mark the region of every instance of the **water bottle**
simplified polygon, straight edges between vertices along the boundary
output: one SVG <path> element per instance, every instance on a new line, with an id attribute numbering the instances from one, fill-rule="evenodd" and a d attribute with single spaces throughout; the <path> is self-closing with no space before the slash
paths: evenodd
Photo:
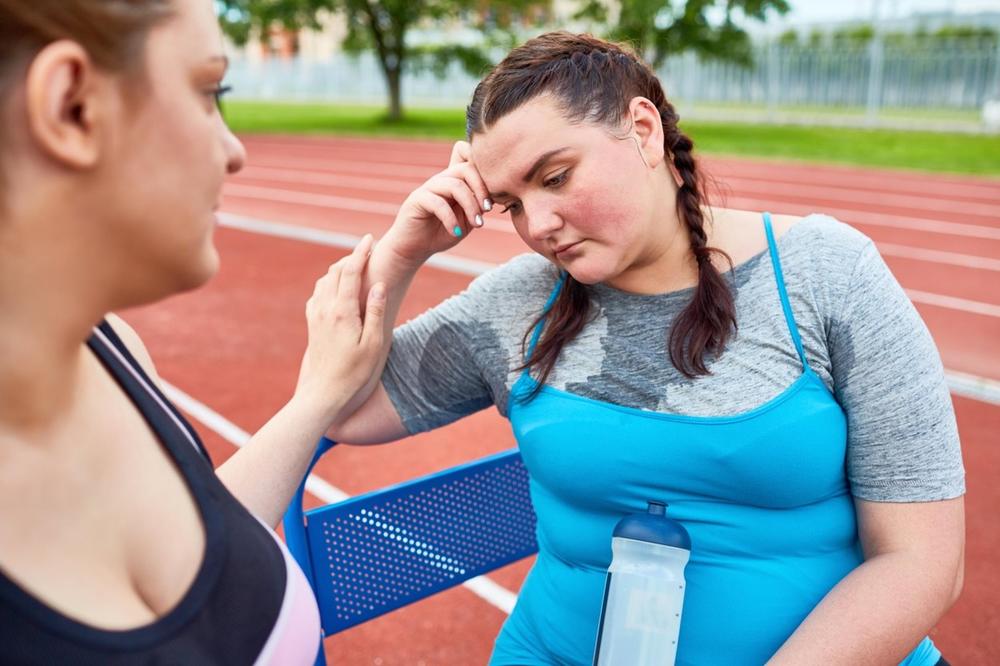
<path id="1" fill-rule="evenodd" d="M 684 569 L 689 559 L 691 547 L 690 536 L 680 523 L 666 516 L 666 504 L 650 500 L 647 512 L 628 515 L 616 525 L 612 539 L 612 560 L 609 567 L 594 659 L 594 666 L 672 666 L 675 661 L 685 588 Z"/>

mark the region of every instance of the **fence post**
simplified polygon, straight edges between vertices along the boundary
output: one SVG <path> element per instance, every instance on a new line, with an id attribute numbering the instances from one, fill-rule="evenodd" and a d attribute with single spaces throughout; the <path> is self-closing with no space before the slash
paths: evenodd
<path id="1" fill-rule="evenodd" d="M 766 115 L 768 122 L 773 124 L 776 120 L 777 104 L 780 93 L 779 82 L 779 69 L 778 46 L 775 39 L 771 39 L 768 44 L 767 51 L 767 92 Z"/>
<path id="2" fill-rule="evenodd" d="M 866 121 L 868 125 L 877 125 L 881 103 L 883 79 L 884 46 L 881 33 L 878 29 L 869 45 L 869 72 L 866 111 Z"/>
<path id="3" fill-rule="evenodd" d="M 996 132 L 1000 130 L 1000 39 L 998 37 L 996 47 L 993 53 L 993 79 L 990 85 L 991 90 L 987 90 L 985 96 L 981 115 L 983 127 L 988 131 Z"/>

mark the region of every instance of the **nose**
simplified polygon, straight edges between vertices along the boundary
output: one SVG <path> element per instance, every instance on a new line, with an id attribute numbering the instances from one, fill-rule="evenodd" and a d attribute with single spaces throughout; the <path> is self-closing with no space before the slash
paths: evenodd
<path id="1" fill-rule="evenodd" d="M 236 137 L 225 123 L 223 123 L 223 145 L 225 150 L 226 160 L 226 170 L 229 175 L 234 174 L 241 170 L 245 164 L 247 155 L 246 150 L 241 141 Z"/>
<path id="2" fill-rule="evenodd" d="M 562 219 L 555 210 L 541 203 L 537 203 L 530 208 L 525 203 L 525 216 L 527 219 L 527 228 L 528 234 L 533 240 L 541 242 L 548 239 L 564 225 Z"/>

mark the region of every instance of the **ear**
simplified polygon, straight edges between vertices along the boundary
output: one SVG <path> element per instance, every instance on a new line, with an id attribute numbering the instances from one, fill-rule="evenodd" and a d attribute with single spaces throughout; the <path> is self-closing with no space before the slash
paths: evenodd
<path id="1" fill-rule="evenodd" d="M 665 153 L 663 127 L 659 112 L 655 105 L 646 97 L 636 96 L 629 102 L 628 113 L 631 123 L 632 131 L 639 151 L 645 163 L 651 168 L 655 168 L 663 163 Z"/>
<path id="2" fill-rule="evenodd" d="M 25 83 L 26 118 L 30 137 L 40 150 L 66 167 L 78 169 L 92 168 L 99 159 L 101 149 L 100 132 L 102 122 L 107 123 L 106 114 L 113 102 L 109 96 L 112 92 L 110 77 L 100 72 L 82 46 L 69 40 L 61 40 L 48 45 L 37 54 L 28 68 Z"/>

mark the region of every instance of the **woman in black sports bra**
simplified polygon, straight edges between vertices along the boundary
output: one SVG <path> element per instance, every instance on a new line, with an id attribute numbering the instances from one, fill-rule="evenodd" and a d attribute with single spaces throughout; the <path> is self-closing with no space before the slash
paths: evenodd
<path id="1" fill-rule="evenodd" d="M 294 396 L 245 446 L 215 472 L 195 431 L 159 390 L 154 368 L 140 340 L 125 323 L 108 313 L 200 286 L 219 266 L 212 238 L 223 177 L 242 168 L 245 151 L 223 122 L 217 106 L 226 65 L 212 0 L 62 0 L 58 3 L 0 0 L 0 541 L 0 664 L 311 664 L 320 646 L 319 613 L 304 577 L 272 531 L 304 473 L 316 441 L 330 423 L 349 414 L 372 390 L 383 360 L 385 288 L 362 280 L 372 243 L 370 236 L 319 280 L 306 310 L 310 338 Z"/>

